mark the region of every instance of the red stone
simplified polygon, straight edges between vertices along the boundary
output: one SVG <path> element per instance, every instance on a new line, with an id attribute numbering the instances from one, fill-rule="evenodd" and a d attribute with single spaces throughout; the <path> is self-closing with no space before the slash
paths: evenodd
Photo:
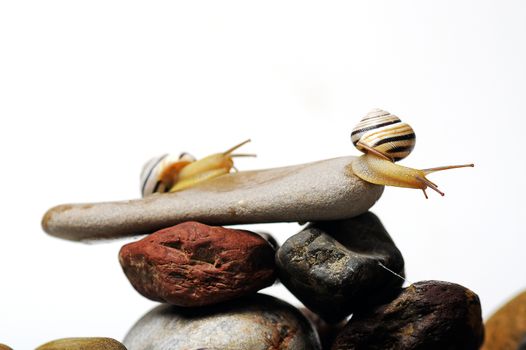
<path id="1" fill-rule="evenodd" d="M 248 231 L 209 226 L 196 222 L 186 222 L 181 224 L 155 232 L 141 240 L 122 247 L 119 254 L 119 260 L 126 275 L 135 289 L 141 294 L 149 299 L 187 307 L 207 305 L 243 296 L 257 291 L 272 284 L 276 279 L 274 260 L 275 251 L 269 243 L 259 235 Z"/>

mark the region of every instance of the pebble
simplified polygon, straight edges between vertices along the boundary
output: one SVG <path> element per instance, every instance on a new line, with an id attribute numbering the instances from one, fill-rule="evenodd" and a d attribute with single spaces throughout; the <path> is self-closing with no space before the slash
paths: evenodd
<path id="1" fill-rule="evenodd" d="M 300 310 L 314 326 L 320 339 L 320 342 L 323 350 L 327 350 L 331 349 L 333 343 L 336 337 L 346 324 L 346 321 L 344 320 L 338 323 L 329 323 L 323 320 L 320 316 L 306 308 L 301 308 Z"/>
<path id="2" fill-rule="evenodd" d="M 110 338 L 94 337 L 87 337 L 85 338 L 65 338 L 52 341 L 38 347 L 36 350 L 126 350 L 125 346 L 119 342 L 115 340 Z"/>
<path id="3" fill-rule="evenodd" d="M 170 305 L 162 305 L 155 308 L 142 317 L 132 328 L 126 336 L 123 342 L 129 350 L 167 350 L 178 349 L 265 350 L 273 349 L 288 350 L 321 350 L 319 340 L 312 326 L 296 308 L 276 298 L 261 294 L 257 294 L 245 298 L 202 308 L 182 308 Z"/>
<path id="4" fill-rule="evenodd" d="M 380 264 L 400 275 L 404 276 L 404 261 L 402 255 L 377 217 L 371 211 L 351 219 L 312 223 L 299 233 L 286 240 L 275 255 L 280 281 L 307 307 L 329 322 L 338 322 L 359 308 L 379 303 L 398 291 L 403 282 L 402 278 L 383 268 Z"/>
<path id="5" fill-rule="evenodd" d="M 279 249 L 279 244 L 275 238 L 269 233 L 265 231 L 255 231 L 255 233 L 259 235 L 265 239 L 274 249 L 275 250 Z"/>
<path id="6" fill-rule="evenodd" d="M 139 293 L 150 299 L 180 306 L 192 307 L 213 304 L 250 294 L 273 284 L 276 278 L 275 261 L 274 263 L 275 250 L 268 241 L 259 235 L 248 231 L 209 226 L 196 222 L 187 222 L 161 230 L 138 241 L 122 246 L 119 255 L 119 260 L 126 275 L 133 286 Z"/>
<path id="7" fill-rule="evenodd" d="M 353 217 L 366 211 L 380 198 L 384 187 L 365 182 L 354 175 L 349 165 L 355 157 L 342 157 L 317 162 L 280 168 L 232 173 L 206 181 L 192 188 L 179 192 L 153 195 L 143 199 L 114 202 L 75 204 L 60 205 L 50 209 L 42 218 L 42 228 L 50 235 L 74 241 L 102 239 L 145 234 L 186 221 L 197 221 L 212 225 L 224 225 L 281 222 L 301 222 L 339 219 Z"/>
<path id="8" fill-rule="evenodd" d="M 487 321 L 485 325 L 486 331 L 485 342 L 482 350 L 512 349 L 526 349 L 526 290 L 509 301 L 492 315 Z"/>
<path id="9" fill-rule="evenodd" d="M 351 319 L 336 339 L 331 350 L 373 349 L 449 349 L 474 350 L 479 348 L 483 340 L 483 330 L 480 301 L 475 293 L 457 284 L 439 281 L 423 281 L 414 284 L 403 290 L 398 297 L 389 303 L 361 313 L 354 314 Z"/>
<path id="10" fill-rule="evenodd" d="M 11 348 L 6 345 L 0 343 L 0 350 L 12 350 L 12 348 Z"/>

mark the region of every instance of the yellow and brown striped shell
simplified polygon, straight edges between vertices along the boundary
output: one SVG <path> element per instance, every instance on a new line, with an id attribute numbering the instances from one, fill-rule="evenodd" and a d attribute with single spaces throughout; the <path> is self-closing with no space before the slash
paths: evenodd
<path id="1" fill-rule="evenodd" d="M 391 159 L 397 161 L 407 157 L 414 148 L 416 140 L 414 131 L 407 123 L 403 123 L 399 118 L 387 112 L 380 109 L 374 109 L 365 116 L 352 131 L 351 135 L 351 139 L 356 148 L 365 153 L 368 153 L 364 145 L 370 147 Z"/>
<path id="2" fill-rule="evenodd" d="M 150 159 L 143 167 L 140 177 L 140 183 L 142 198 L 156 193 L 168 192 L 177 180 L 179 172 L 187 165 L 197 160 L 193 156 L 187 153 L 182 153 L 178 156 L 168 154 Z"/>

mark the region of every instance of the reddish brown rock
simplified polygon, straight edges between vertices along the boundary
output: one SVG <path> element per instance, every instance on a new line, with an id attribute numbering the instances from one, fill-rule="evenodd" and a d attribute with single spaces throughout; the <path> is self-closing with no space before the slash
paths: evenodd
<path id="1" fill-rule="evenodd" d="M 195 222 L 186 222 L 152 234 L 139 241 L 123 246 L 119 254 L 120 263 L 126 275 L 136 290 L 147 298 L 180 306 L 192 307 L 212 304 L 249 294 L 271 285 L 276 278 L 274 259 L 275 252 L 271 245 L 259 235 L 248 231 L 209 226 Z"/>
<path id="2" fill-rule="evenodd" d="M 368 311 L 364 311 L 353 315 L 348 323 L 337 337 L 331 350 L 374 349 L 411 349 L 442 350 L 446 349 L 477 350 L 482 343 L 484 332 L 482 322 L 480 301 L 477 295 L 470 290 L 457 284 L 439 281 L 421 281 L 406 288 L 391 302 Z"/>
<path id="3" fill-rule="evenodd" d="M 486 332 L 485 342 L 482 349 L 485 350 L 510 349 L 526 349 L 526 291 L 513 298 L 488 319 L 485 326 Z"/>

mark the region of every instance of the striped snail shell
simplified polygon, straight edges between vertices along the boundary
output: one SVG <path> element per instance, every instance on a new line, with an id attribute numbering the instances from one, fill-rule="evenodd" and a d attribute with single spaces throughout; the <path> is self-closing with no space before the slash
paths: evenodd
<path id="1" fill-rule="evenodd" d="M 365 153 L 368 153 L 368 148 L 376 151 L 394 161 L 398 161 L 408 156 L 413 149 L 416 141 L 414 130 L 408 124 L 401 121 L 398 117 L 380 109 L 374 109 L 365 116 L 352 131 L 351 135 L 351 139 L 356 148 Z"/>
<path id="2" fill-rule="evenodd" d="M 156 193 L 168 192 L 177 180 L 177 177 L 182 168 L 196 160 L 193 156 L 187 153 L 182 153 L 177 156 L 169 154 L 164 155 L 150 159 L 143 167 L 140 177 L 140 183 L 142 198 Z"/>

